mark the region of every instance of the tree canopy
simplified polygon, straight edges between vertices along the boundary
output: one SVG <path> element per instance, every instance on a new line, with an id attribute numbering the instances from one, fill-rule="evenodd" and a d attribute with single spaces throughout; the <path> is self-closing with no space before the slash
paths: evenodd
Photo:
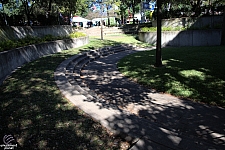
<path id="1" fill-rule="evenodd" d="M 88 0 L 63 0 L 65 1 L 57 0 L 5 0 L 1 0 L 0 15 L 5 17 L 2 17 L 1 18 L 0 23 L 4 25 L 4 21 L 3 18 L 10 24 L 8 25 L 18 25 L 31 24 L 39 23 L 43 25 L 58 24 L 68 24 L 69 22 L 70 15 L 73 14 L 84 16 L 86 16 L 88 11 Z"/>
<path id="2" fill-rule="evenodd" d="M 42 25 L 61 24 L 69 24 L 69 20 L 71 15 L 78 15 L 84 17 L 88 16 L 92 17 L 97 16 L 98 11 L 94 12 L 93 9 L 93 4 L 104 3 L 105 11 L 108 17 L 110 16 L 110 13 L 116 14 L 122 22 L 129 17 L 134 19 L 134 13 L 140 13 L 141 9 L 141 4 L 142 0 L 63 0 L 65 1 L 57 0 L 0 0 L 0 25 L 27 25 L 31 24 L 34 25 L 38 23 Z M 162 19 L 166 18 L 170 18 L 190 16 L 211 15 L 215 12 L 223 12 L 225 0 L 162 0 Z M 146 2 L 154 2 L 158 0 L 146 0 Z M 150 16 L 149 14 L 144 16 Z M 135 23 L 135 21 L 132 22 Z"/>

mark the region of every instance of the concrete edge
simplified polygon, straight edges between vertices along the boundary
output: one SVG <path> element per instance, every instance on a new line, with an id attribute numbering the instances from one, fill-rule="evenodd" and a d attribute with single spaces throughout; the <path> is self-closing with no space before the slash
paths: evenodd
<path id="1" fill-rule="evenodd" d="M 71 39 L 59 40 L 46 43 L 36 44 L 31 45 L 24 47 L 13 49 L 8 51 L 0 52 L 0 86 L 3 84 L 4 80 L 14 72 L 19 67 L 20 67 L 25 64 L 35 60 L 44 56 L 56 53 L 73 48 L 75 48 L 88 44 L 89 40 L 89 36 L 84 37 Z"/>

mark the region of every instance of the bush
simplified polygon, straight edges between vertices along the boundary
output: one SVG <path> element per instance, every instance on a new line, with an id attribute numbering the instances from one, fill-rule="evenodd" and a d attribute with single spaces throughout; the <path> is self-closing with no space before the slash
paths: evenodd
<path id="1" fill-rule="evenodd" d="M 192 27 L 194 26 L 188 27 L 183 28 L 185 27 L 162 27 L 162 31 L 177 31 L 192 30 L 201 30 L 216 29 L 221 29 L 222 27 L 222 25 L 220 24 L 215 24 L 213 28 L 211 27 L 209 26 L 211 25 L 207 25 L 200 28 L 198 27 Z M 152 32 L 157 31 L 157 27 L 144 27 L 140 29 L 140 32 Z"/>
<path id="2" fill-rule="evenodd" d="M 83 37 L 87 35 L 81 32 L 74 32 L 67 36 L 59 37 L 51 35 L 45 35 L 45 36 L 41 38 L 37 37 L 27 36 L 24 38 L 16 40 L 11 40 L 1 41 L 0 44 L 0 51 L 8 50 L 11 49 L 19 47 L 27 46 L 28 45 L 42 43 L 46 41 L 52 41 L 61 39 L 76 38 Z"/>
<path id="3" fill-rule="evenodd" d="M 13 41 L 9 40 L 4 41 L 0 42 L 0 45 L 1 49 L 6 50 L 8 50 L 16 47 L 16 45 Z"/>
<path id="4" fill-rule="evenodd" d="M 139 30 L 142 32 L 150 32 L 157 31 L 157 28 L 155 27 L 144 27 Z"/>
<path id="5" fill-rule="evenodd" d="M 57 38 L 53 37 L 55 36 L 48 34 L 50 35 L 45 35 L 43 38 L 44 41 L 51 41 Z"/>
<path id="6" fill-rule="evenodd" d="M 86 34 L 82 32 L 74 32 L 70 34 L 69 37 L 71 38 L 75 38 L 82 37 L 86 36 Z"/>
<path id="7" fill-rule="evenodd" d="M 162 31 L 181 31 L 186 30 L 186 28 L 180 27 L 162 27 Z M 150 32 L 157 31 L 157 27 L 144 27 L 139 30 L 142 32 Z"/>
<path id="8" fill-rule="evenodd" d="M 44 40 L 38 37 L 26 36 L 26 37 L 15 41 L 16 43 L 17 41 L 19 45 L 22 46 L 28 45 L 36 43 L 39 43 L 43 41 Z"/>

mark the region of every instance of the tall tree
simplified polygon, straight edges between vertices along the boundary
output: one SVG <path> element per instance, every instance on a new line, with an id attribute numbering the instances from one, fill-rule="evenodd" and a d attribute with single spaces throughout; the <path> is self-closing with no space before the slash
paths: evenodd
<path id="1" fill-rule="evenodd" d="M 124 24 L 126 22 L 124 22 L 126 15 L 126 11 L 128 7 L 125 2 L 127 0 L 120 0 L 120 4 L 119 7 L 120 11 L 121 19 L 122 22 L 120 23 Z"/>
<path id="2" fill-rule="evenodd" d="M 162 7 L 162 2 L 161 0 L 157 0 L 157 38 L 156 53 L 156 61 L 155 66 L 157 67 L 161 67 L 162 65 L 162 61 L 161 46 L 161 16 L 162 12 L 161 5 Z"/>
<path id="3" fill-rule="evenodd" d="M 224 10 L 223 19 L 222 32 L 221 37 L 221 41 L 220 45 L 225 45 L 225 7 L 224 5 Z"/>
<path id="4" fill-rule="evenodd" d="M 109 11 L 112 6 L 115 2 L 117 0 L 104 0 L 105 6 L 106 4 L 107 14 L 108 22 L 108 26 L 110 26 L 110 20 L 109 15 Z"/>
<path id="5" fill-rule="evenodd" d="M 220 45 L 225 45 L 225 0 L 217 0 L 216 3 L 219 3 L 223 5 L 223 20 L 222 29 L 221 40 Z"/>
<path id="6" fill-rule="evenodd" d="M 0 1 L 2 4 L 2 8 L 4 19 L 5 25 L 8 25 L 5 13 L 4 8 L 4 4 L 8 3 L 8 0 L 0 0 Z"/>
<path id="7" fill-rule="evenodd" d="M 135 7 L 143 1 L 141 0 L 125 0 L 125 2 L 127 6 L 132 8 L 132 14 L 133 20 L 133 24 L 135 24 L 135 17 L 134 19 L 135 11 Z"/>
<path id="8" fill-rule="evenodd" d="M 30 14 L 31 14 L 34 4 L 35 6 L 35 1 L 29 0 L 21 0 L 22 4 L 24 8 L 25 14 L 27 17 L 27 25 L 29 25 L 30 27 L 31 23 Z"/>

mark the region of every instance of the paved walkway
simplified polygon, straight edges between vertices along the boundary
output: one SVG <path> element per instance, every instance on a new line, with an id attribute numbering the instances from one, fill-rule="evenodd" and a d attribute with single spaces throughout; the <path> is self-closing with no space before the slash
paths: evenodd
<path id="1" fill-rule="evenodd" d="M 58 68 L 55 73 L 56 82 L 58 85 L 62 93 L 72 102 L 94 118 L 107 128 L 116 134 L 118 134 L 127 140 L 133 142 L 131 149 L 145 150 L 149 149 L 225 149 L 225 108 L 212 107 L 177 98 L 170 95 L 157 93 L 131 81 L 120 74 L 117 69 L 116 64 L 120 59 L 129 54 L 137 52 L 138 50 L 127 51 L 121 52 L 98 59 L 90 63 L 81 70 L 80 83 L 84 88 L 87 87 L 92 95 L 85 94 L 81 92 L 75 92 L 74 85 L 69 84 L 65 76 L 64 69 L 70 60 L 63 62 Z"/>

